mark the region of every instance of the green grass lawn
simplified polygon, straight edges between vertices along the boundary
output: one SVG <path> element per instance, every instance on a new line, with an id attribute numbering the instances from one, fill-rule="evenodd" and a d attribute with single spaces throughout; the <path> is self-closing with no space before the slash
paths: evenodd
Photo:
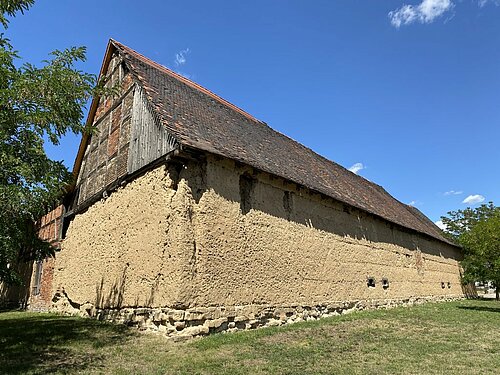
<path id="1" fill-rule="evenodd" d="M 431 303 L 415 307 L 361 312 L 348 315 L 274 328 L 269 328 L 230 334 L 220 334 L 177 344 L 152 334 L 142 334 L 133 329 L 80 318 L 24 312 L 0 312 L 0 373 L 13 374 L 63 373 L 146 374 L 375 374 L 386 373 L 417 374 L 500 374 L 500 303 L 495 301 L 459 301 L 448 303 Z"/>

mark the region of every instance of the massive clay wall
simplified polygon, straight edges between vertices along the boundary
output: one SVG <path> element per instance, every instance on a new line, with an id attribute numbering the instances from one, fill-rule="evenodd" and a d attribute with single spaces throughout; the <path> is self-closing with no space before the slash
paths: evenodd
<path id="1" fill-rule="evenodd" d="M 207 158 L 205 192 L 193 208 L 193 218 L 197 257 L 193 271 L 192 304 L 199 306 L 259 304 L 290 305 L 313 305 L 327 302 L 366 299 L 395 299 L 419 296 L 462 296 L 459 267 L 460 252 L 456 248 L 406 230 L 322 196 L 299 188 L 295 185 L 263 173 L 254 173 L 251 169 L 237 166 L 232 161 Z M 374 278 L 375 288 L 367 285 L 367 278 Z M 390 286 L 383 288 L 382 279 L 387 279 Z"/>
<path id="2" fill-rule="evenodd" d="M 85 212 L 77 215 L 70 223 L 61 247 L 61 252 L 57 254 L 57 266 L 55 272 L 54 291 L 63 291 L 72 302 L 79 304 L 91 304 L 98 308 L 119 308 L 125 306 L 178 305 L 181 294 L 181 283 L 192 255 L 182 241 L 184 231 L 189 230 L 190 226 L 184 223 L 190 219 L 184 216 L 187 194 L 183 193 L 183 184 L 177 185 L 178 193 L 171 188 L 172 181 L 164 167 L 159 167 L 114 192 L 106 199 L 96 202 Z"/>
<path id="3" fill-rule="evenodd" d="M 99 308 L 137 306 L 186 308 L 245 305 L 280 306 L 312 306 L 337 301 L 406 299 L 414 297 L 462 297 L 459 267 L 460 252 L 456 248 L 403 229 L 280 179 L 240 166 L 229 160 L 209 156 L 205 159 L 156 168 L 109 195 L 72 219 L 58 255 L 54 278 L 54 292 L 64 290 L 68 298 L 78 304 L 89 304 Z M 367 286 L 367 278 L 374 278 L 375 287 Z M 382 279 L 388 279 L 388 287 L 382 287 Z"/>

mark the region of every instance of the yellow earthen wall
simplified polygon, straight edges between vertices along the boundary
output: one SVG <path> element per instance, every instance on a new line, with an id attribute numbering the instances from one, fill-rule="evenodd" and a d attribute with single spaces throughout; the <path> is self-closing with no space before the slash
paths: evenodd
<path id="1" fill-rule="evenodd" d="M 403 298 L 418 296 L 462 295 L 458 261 L 460 255 L 454 247 L 418 235 L 400 231 L 383 221 L 358 211 L 345 212 L 342 204 L 306 191 L 299 191 L 279 178 L 272 179 L 263 174 L 255 176 L 258 181 L 254 187 L 251 210 L 245 215 L 240 212 L 239 177 L 232 162 L 218 162 L 209 159 L 207 166 L 207 190 L 194 211 L 197 253 L 192 300 L 199 306 L 261 303 L 283 305 L 309 305 L 332 301 Z M 283 201 L 284 190 L 292 191 L 291 213 L 286 212 Z M 368 276 L 376 278 L 376 288 L 367 288 Z M 386 291 L 381 286 L 381 278 L 389 278 L 390 286 Z M 442 289 L 441 282 L 446 282 L 446 288 Z"/>
<path id="2" fill-rule="evenodd" d="M 72 301 L 80 304 L 89 303 L 101 308 L 112 307 L 162 305 L 174 306 L 178 304 L 181 276 L 189 255 L 178 241 L 176 246 L 173 239 L 180 237 L 185 227 L 175 210 L 182 212 L 184 203 L 183 187 L 179 186 L 180 195 L 170 188 L 171 182 L 163 166 L 150 172 L 111 194 L 106 200 L 102 200 L 94 204 L 85 212 L 76 216 L 69 225 L 66 237 L 62 242 L 61 252 L 57 254 L 54 287 L 54 292 L 62 289 Z"/>
<path id="3" fill-rule="evenodd" d="M 180 308 L 202 306 L 220 306 L 258 304 L 285 305 L 312 305 L 333 301 L 404 298 L 415 296 L 462 296 L 457 259 L 461 256 L 456 248 L 402 230 L 385 222 L 317 194 L 313 194 L 281 179 L 262 174 L 252 175 L 256 180 L 251 196 L 251 209 L 245 215 L 240 208 L 240 174 L 251 170 L 226 159 L 219 159 L 209 156 L 206 164 L 191 162 L 181 169 L 178 180 L 166 167 L 159 167 L 114 192 L 106 199 L 92 205 L 86 212 L 77 215 L 70 224 L 56 263 L 54 290 L 63 288 L 69 298 L 80 304 L 88 302 L 100 307 L 137 306 L 174 306 Z M 366 282 L 368 275 L 376 278 L 376 288 L 368 288 Z M 380 283 L 383 277 L 389 278 L 390 286 L 385 291 Z M 283 191 L 290 191 L 290 198 L 285 205 Z M 441 282 L 451 283 L 451 288 L 441 289 Z"/>

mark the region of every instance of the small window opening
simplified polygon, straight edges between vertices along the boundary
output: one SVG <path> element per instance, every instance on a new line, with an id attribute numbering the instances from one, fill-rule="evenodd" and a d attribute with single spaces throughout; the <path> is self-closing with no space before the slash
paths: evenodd
<path id="1" fill-rule="evenodd" d="M 40 293 L 41 286 L 42 272 L 43 260 L 42 262 L 41 260 L 36 262 L 35 267 L 35 272 L 33 290 L 32 288 L 33 295 L 39 295 Z"/>
<path id="2" fill-rule="evenodd" d="M 451 282 L 448 282 L 447 285 L 448 289 L 452 288 L 451 287 Z"/>
<path id="3" fill-rule="evenodd" d="M 285 212 L 289 214 L 291 211 L 291 192 L 287 191 L 285 191 L 283 197 L 283 207 L 285 211 Z"/>
<path id="4" fill-rule="evenodd" d="M 375 278 L 371 277 L 368 277 L 367 280 L 367 286 L 370 288 L 374 288 L 375 286 Z"/>
<path id="5" fill-rule="evenodd" d="M 441 285 L 442 289 L 445 289 L 445 282 L 441 282 Z"/>
<path id="6" fill-rule="evenodd" d="M 66 237 L 67 231 L 69 227 L 70 221 L 71 221 L 69 218 L 65 218 L 63 215 L 61 219 L 62 223 L 62 228 L 61 235 L 61 239 L 65 239 Z M 75 201 L 77 201 L 76 199 Z"/>
<path id="7" fill-rule="evenodd" d="M 129 73 L 129 70 L 125 62 L 123 60 L 121 63 L 122 75 L 121 79 L 122 78 L 123 80 L 123 77 Z"/>
<path id="8" fill-rule="evenodd" d="M 243 214 L 247 214 L 251 210 L 252 206 L 252 199 L 253 193 L 255 186 L 255 181 L 250 175 L 245 174 L 240 176 L 239 186 L 240 194 L 240 209 Z"/>
<path id="9" fill-rule="evenodd" d="M 181 163 L 170 163 L 168 166 L 168 172 L 169 176 L 172 181 L 172 182 L 171 186 L 174 191 L 177 191 L 178 187 L 178 183 L 180 182 L 180 175 L 183 169 L 184 165 Z"/>
<path id="10" fill-rule="evenodd" d="M 388 278 L 383 278 L 382 281 L 382 285 L 383 289 L 388 289 L 389 287 L 389 282 Z"/>

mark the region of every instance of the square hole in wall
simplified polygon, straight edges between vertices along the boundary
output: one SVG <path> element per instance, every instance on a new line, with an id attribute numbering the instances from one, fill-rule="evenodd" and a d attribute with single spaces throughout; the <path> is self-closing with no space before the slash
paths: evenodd
<path id="1" fill-rule="evenodd" d="M 370 288 L 374 288 L 375 286 L 375 278 L 373 277 L 368 277 L 367 280 L 367 286 Z"/>
<path id="2" fill-rule="evenodd" d="M 382 285 L 383 289 L 388 289 L 389 287 L 389 282 L 388 278 L 383 278 L 382 281 Z"/>

